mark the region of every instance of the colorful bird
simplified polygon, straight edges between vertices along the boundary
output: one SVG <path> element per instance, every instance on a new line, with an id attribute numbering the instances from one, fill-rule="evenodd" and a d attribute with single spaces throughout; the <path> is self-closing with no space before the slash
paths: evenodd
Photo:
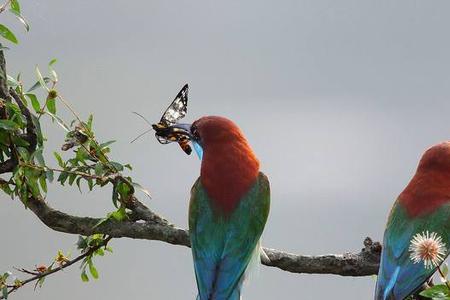
<path id="1" fill-rule="evenodd" d="M 159 135 L 180 136 L 188 137 L 202 160 L 200 175 L 192 188 L 189 212 L 189 228 L 195 272 L 198 290 L 198 300 L 234 300 L 241 299 L 241 288 L 251 262 L 260 262 L 260 239 L 269 213 L 270 201 L 269 179 L 259 170 L 259 162 L 249 145 L 241 130 L 231 121 L 223 117 L 213 116 L 207 116 L 195 121 L 192 125 L 182 124 L 175 124 L 165 128 L 165 132 Z"/>
<path id="2" fill-rule="evenodd" d="M 402 300 L 417 291 L 433 274 L 449 253 L 450 241 L 450 142 L 445 142 L 434 146 L 427 150 L 422 157 L 414 176 L 395 202 L 390 214 L 384 236 L 380 267 L 375 294 L 375 300 Z"/>

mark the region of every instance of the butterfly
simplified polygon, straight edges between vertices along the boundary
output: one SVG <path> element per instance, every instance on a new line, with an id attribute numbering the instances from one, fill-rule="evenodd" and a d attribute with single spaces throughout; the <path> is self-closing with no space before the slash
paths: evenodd
<path id="1" fill-rule="evenodd" d="M 188 138 L 186 136 L 177 134 L 168 130 L 169 126 L 173 125 L 186 116 L 187 112 L 188 94 L 188 84 L 185 84 L 176 96 L 172 102 L 164 112 L 160 120 L 157 124 L 153 124 L 152 126 L 155 131 L 155 136 L 160 144 L 167 144 L 171 142 L 177 142 L 185 153 L 189 155 L 192 151 L 191 147 L 190 147 Z"/>

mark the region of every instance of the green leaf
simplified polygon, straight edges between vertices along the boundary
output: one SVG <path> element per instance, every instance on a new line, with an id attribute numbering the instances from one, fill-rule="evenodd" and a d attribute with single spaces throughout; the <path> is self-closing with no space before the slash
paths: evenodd
<path id="1" fill-rule="evenodd" d="M 91 260 L 90 260 L 88 264 L 89 264 L 89 270 L 91 274 L 94 279 L 98 279 L 99 277 L 98 272 Z"/>
<path id="2" fill-rule="evenodd" d="M 43 149 L 39 149 L 35 151 L 34 156 L 36 159 L 40 167 L 41 166 L 45 166 L 45 161 L 42 153 Z"/>
<path id="3" fill-rule="evenodd" d="M 70 185 L 72 186 L 75 180 L 78 175 L 77 174 L 73 174 L 73 173 L 69 175 L 69 182 L 68 180 L 69 185 Z"/>
<path id="4" fill-rule="evenodd" d="M 28 150 L 22 147 L 17 147 L 17 151 L 19 152 L 19 155 L 23 160 L 28 161 L 30 157 L 29 154 Z"/>
<path id="5" fill-rule="evenodd" d="M 58 82 L 58 76 L 55 70 L 51 68 L 50 67 L 50 71 L 49 69 L 52 79 L 53 82 Z"/>
<path id="6" fill-rule="evenodd" d="M 84 237 L 80 235 L 79 237 L 78 235 L 78 240 L 76 244 L 78 249 L 83 250 L 87 248 L 88 247 L 88 243 L 87 238 Z"/>
<path id="7" fill-rule="evenodd" d="M 443 265 L 442 263 L 440 267 L 441 271 L 441 272 L 444 277 L 443 279 L 445 280 L 448 275 L 449 270 L 448 265 L 448 263 L 443 263 Z"/>
<path id="8" fill-rule="evenodd" d="M 17 105 L 10 102 L 6 102 L 6 105 L 9 117 L 9 120 L 13 121 L 19 125 L 19 127 L 24 127 L 26 123 L 26 122 L 25 118 L 21 112 L 20 108 Z"/>
<path id="9" fill-rule="evenodd" d="M 8 131 L 4 130 L 5 129 L 0 129 L 0 149 L 0 153 L 8 151 L 8 148 L 4 147 L 1 147 L 2 145 L 5 146 L 9 146 L 10 144 L 10 140 Z M 6 154 L 9 156 L 9 153 Z"/>
<path id="10" fill-rule="evenodd" d="M 46 84 L 46 83 L 37 65 L 35 68 L 35 72 L 39 82 L 41 86 L 47 90 L 48 93 L 50 90 Z"/>
<path id="11" fill-rule="evenodd" d="M 0 34 L 1 36 L 15 44 L 19 43 L 16 37 L 10 29 L 5 26 L 1 24 L 0 25 Z"/>
<path id="12" fill-rule="evenodd" d="M 16 18 L 24 25 L 24 26 L 27 32 L 30 30 L 30 27 L 28 23 L 24 17 L 19 13 L 21 12 L 18 12 L 12 9 L 8 10 L 17 17 Z"/>
<path id="13" fill-rule="evenodd" d="M 127 218 L 127 216 L 126 212 L 125 207 L 122 206 L 117 210 L 108 215 L 117 221 L 122 221 Z"/>
<path id="14" fill-rule="evenodd" d="M 58 164 L 61 168 L 65 168 L 65 164 L 63 160 L 60 155 L 57 152 L 53 152 L 54 156 L 56 159 L 58 163 Z"/>
<path id="15" fill-rule="evenodd" d="M 112 195 L 112 200 L 115 207 L 118 207 L 118 203 L 117 203 L 119 198 L 118 187 L 117 189 L 118 184 L 114 184 L 113 186 Z"/>
<path id="16" fill-rule="evenodd" d="M 129 185 L 124 182 L 119 182 L 117 185 L 117 190 L 120 195 L 122 200 L 127 199 L 128 197 L 131 193 L 131 189 Z"/>
<path id="17" fill-rule="evenodd" d="M 46 192 L 47 194 L 47 187 L 45 175 L 40 177 L 39 178 L 39 182 L 41 187 L 45 194 Z"/>
<path id="18" fill-rule="evenodd" d="M 36 95 L 34 94 L 27 93 L 26 96 L 30 99 L 32 106 L 36 113 L 40 113 L 41 111 L 40 103 L 39 102 Z"/>
<path id="19" fill-rule="evenodd" d="M 49 69 L 52 79 L 54 82 L 58 82 L 58 76 L 56 72 L 52 67 L 52 65 L 56 63 L 57 62 L 57 58 L 56 60 L 55 58 L 51 60 L 48 65 Z"/>
<path id="20" fill-rule="evenodd" d="M 95 166 L 95 175 L 100 176 L 102 176 L 104 171 L 103 166 L 104 165 L 100 162 L 98 162 Z"/>
<path id="21" fill-rule="evenodd" d="M 4 192 L 9 195 L 11 195 L 13 192 L 10 187 L 7 183 L 2 183 L 4 184 L 0 184 L 0 189 L 4 191 L 2 192 Z"/>
<path id="22" fill-rule="evenodd" d="M 93 116 L 94 115 L 90 114 L 88 119 L 86 127 L 91 131 L 92 129 Z"/>
<path id="23" fill-rule="evenodd" d="M 40 192 L 38 184 L 36 178 L 29 178 L 28 177 L 27 184 L 32 193 L 33 197 L 37 198 L 38 197 L 40 196 Z"/>
<path id="24" fill-rule="evenodd" d="M 122 172 L 124 168 L 123 165 L 117 162 L 113 162 L 113 161 L 109 163 L 116 169 L 116 170 L 120 172 L 121 170 Z"/>
<path id="25" fill-rule="evenodd" d="M 18 129 L 18 124 L 10 120 L 5 120 L 1 119 L 0 122 L 0 128 L 8 131 L 12 131 Z"/>
<path id="26" fill-rule="evenodd" d="M 49 182 L 53 182 L 54 178 L 54 171 L 52 170 L 47 170 L 45 173 L 45 175 L 47 179 Z"/>
<path id="27" fill-rule="evenodd" d="M 14 135 L 11 137 L 13 144 L 17 145 L 15 146 L 28 147 L 30 145 L 28 141 L 24 140 L 24 139 L 19 137 L 19 136 Z"/>
<path id="28" fill-rule="evenodd" d="M 100 149 L 103 149 L 117 141 L 113 140 L 112 140 L 107 142 L 106 142 L 99 145 Z"/>
<path id="29" fill-rule="evenodd" d="M 65 172 L 63 172 L 59 175 L 58 180 L 61 184 L 61 185 L 65 185 L 64 184 L 67 179 L 69 175 L 69 173 Z"/>
<path id="30" fill-rule="evenodd" d="M 78 177 L 76 181 L 76 184 L 80 192 L 81 193 L 82 193 L 81 184 L 81 179 L 82 181 L 83 177 Z"/>
<path id="31" fill-rule="evenodd" d="M 16 87 L 20 85 L 18 81 L 16 79 L 9 75 L 7 75 L 7 83 L 9 86 Z"/>
<path id="32" fill-rule="evenodd" d="M 47 107 L 50 113 L 55 114 L 56 114 L 56 99 L 54 98 L 50 99 L 48 99 L 47 102 Z"/>
<path id="33" fill-rule="evenodd" d="M 448 287 L 444 284 L 439 284 L 441 285 L 436 285 L 432 287 L 421 292 L 420 295 L 425 297 L 434 299 L 438 300 L 446 300 L 450 299 L 450 295 Z"/>
<path id="34" fill-rule="evenodd" d="M 94 252 L 95 254 L 100 256 L 104 256 L 105 254 L 104 250 L 101 248 L 98 249 Z"/>
<path id="35" fill-rule="evenodd" d="M 31 117 L 34 125 L 36 129 L 36 131 L 38 143 L 39 146 L 42 146 L 45 138 L 44 137 L 42 133 L 42 132 L 39 119 L 33 114 Z"/>
<path id="36" fill-rule="evenodd" d="M 36 285 L 38 285 L 41 289 L 43 285 L 46 278 L 46 276 L 42 277 L 38 280 Z"/>
<path id="37" fill-rule="evenodd" d="M 7 286 L 4 286 L 2 289 L 3 298 L 6 299 L 8 299 L 8 293 Z"/>
<path id="38" fill-rule="evenodd" d="M 84 282 L 88 282 L 89 280 L 89 279 L 85 271 L 84 270 L 81 274 L 81 280 Z"/>
<path id="39" fill-rule="evenodd" d="M 11 0 L 11 5 L 10 3 L 11 10 L 15 11 L 15 12 L 20 14 L 21 12 L 20 4 L 19 4 L 18 0 Z"/>
<path id="40" fill-rule="evenodd" d="M 94 184 L 94 183 L 93 179 L 89 178 L 87 181 L 89 190 L 92 191 Z"/>
<path id="41" fill-rule="evenodd" d="M 27 90 L 28 93 L 42 86 L 41 85 L 41 84 L 38 80 L 34 85 Z M 44 77 L 43 79 L 45 83 L 51 82 L 51 79 L 48 77 Z"/>

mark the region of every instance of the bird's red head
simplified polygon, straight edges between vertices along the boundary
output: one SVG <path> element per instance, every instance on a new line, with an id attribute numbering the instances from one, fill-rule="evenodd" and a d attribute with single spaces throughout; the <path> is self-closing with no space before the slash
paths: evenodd
<path id="1" fill-rule="evenodd" d="M 426 151 L 423 155 L 421 159 L 418 167 L 418 171 L 425 172 L 437 172 L 445 174 L 450 174 L 450 141 L 447 141 L 433 146 Z"/>
<path id="2" fill-rule="evenodd" d="M 226 147 L 232 144 L 241 143 L 248 147 L 247 142 L 242 132 L 238 126 L 233 122 L 225 117 L 215 116 L 206 116 L 197 120 L 192 124 L 191 128 L 191 132 L 195 140 L 201 144 L 204 149 L 211 145 L 216 145 L 220 144 Z"/>
<path id="3" fill-rule="evenodd" d="M 191 129 L 191 135 L 193 140 L 201 145 L 203 149 L 203 155 L 201 169 L 201 182 L 207 192 L 209 197 L 214 201 L 217 207 L 226 213 L 231 211 L 235 208 L 239 201 L 251 187 L 256 180 L 259 172 L 259 162 L 249 145 L 240 128 L 233 122 L 227 118 L 216 116 L 207 116 L 199 119 L 192 124 Z"/>
<path id="4" fill-rule="evenodd" d="M 432 212 L 437 208 L 450 201 L 450 142 L 448 141 L 433 146 L 424 153 L 419 163 L 416 173 L 406 188 L 399 196 L 399 200 L 406 208 L 409 215 L 413 217 L 426 214 Z"/>

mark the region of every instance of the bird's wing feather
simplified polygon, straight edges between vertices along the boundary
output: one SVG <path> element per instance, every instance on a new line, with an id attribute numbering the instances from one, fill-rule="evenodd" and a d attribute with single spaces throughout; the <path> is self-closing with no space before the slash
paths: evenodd
<path id="1" fill-rule="evenodd" d="M 420 234 L 427 231 L 437 233 L 442 239 L 446 246 L 447 251 L 446 255 L 449 255 L 450 225 L 450 204 L 445 204 L 430 214 L 412 218 L 408 216 L 404 207 L 397 201 L 392 209 L 384 235 L 383 250 L 376 290 L 375 300 L 394 300 L 403 299 L 418 289 L 437 269 L 433 269 L 425 268 L 423 263 L 415 263 L 411 260 L 409 248 L 411 241 L 416 234 Z"/>
<path id="2" fill-rule="evenodd" d="M 226 216 L 214 209 L 206 191 L 198 179 L 191 192 L 191 198 L 189 218 L 189 224 L 194 264 L 200 300 L 206 300 L 212 299 L 223 300 L 240 299 L 240 289 L 245 271 L 261 235 L 268 216 L 270 201 L 269 183 L 266 176 L 260 172 L 257 180 L 250 190 L 242 199 L 237 207 L 230 215 Z"/>

